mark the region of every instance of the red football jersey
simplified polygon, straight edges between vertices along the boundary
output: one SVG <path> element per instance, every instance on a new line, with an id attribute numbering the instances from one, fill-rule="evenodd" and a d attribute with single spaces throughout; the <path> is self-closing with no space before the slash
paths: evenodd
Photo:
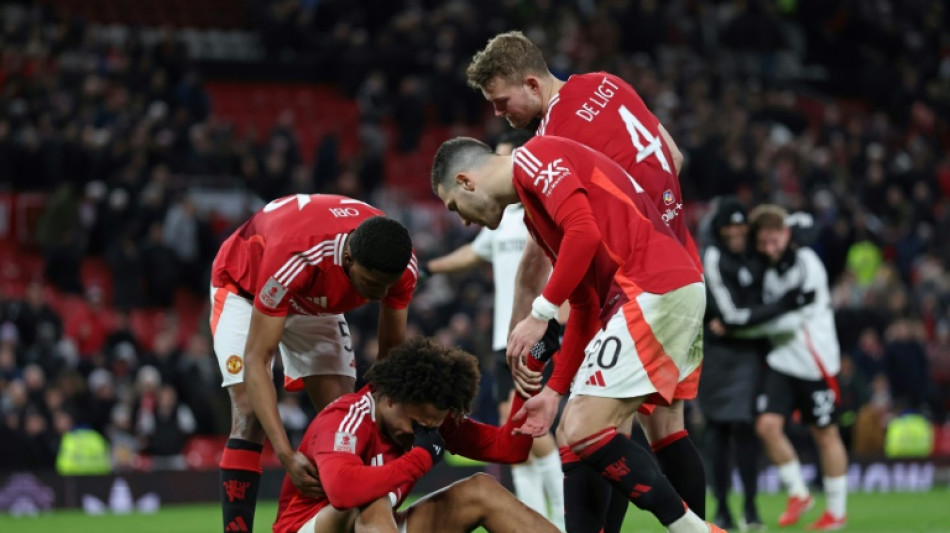
<path id="1" fill-rule="evenodd" d="M 644 291 L 659 295 L 703 279 L 687 251 L 664 222 L 642 187 L 616 163 L 605 155 L 569 139 L 552 136 L 534 138 L 513 153 L 514 185 L 525 209 L 525 223 L 537 242 L 545 249 L 557 268 L 557 258 L 564 230 L 557 225 L 554 217 L 563 201 L 575 191 L 584 191 L 603 240 L 585 279 L 593 283 L 603 303 L 618 270 Z"/>
<path id="2" fill-rule="evenodd" d="M 698 268 L 702 271 L 702 265 L 697 248 L 688 230 L 684 219 L 681 189 L 671 154 L 659 131 L 659 121 L 649 110 L 634 89 L 619 77 L 603 72 L 572 75 L 551 101 L 546 114 L 537 131 L 537 135 L 551 135 L 569 138 L 601 152 L 616 162 L 635 178 L 652 201 L 664 222 L 670 226 L 678 239 L 687 249 Z"/>
<path id="3" fill-rule="evenodd" d="M 286 475 L 281 490 L 277 519 L 273 528 L 275 533 L 294 533 L 326 505 L 333 504 L 337 509 L 357 507 L 388 496 L 395 510 L 406 499 L 415 484 L 433 465 L 428 452 L 421 448 L 405 451 L 385 435 L 376 422 L 376 404 L 371 386 L 367 386 L 356 393 L 344 395 L 322 410 L 310 425 L 298 449 L 316 464 L 327 497 L 317 500 L 301 495 Z M 458 418 L 450 415 L 439 429 L 448 450 L 477 460 L 508 463 L 522 462 L 527 458 L 533 439 L 524 435 L 512 435 L 513 426 L 510 422 L 501 427 L 485 425 L 466 418 Z M 519 400 L 512 410 L 519 409 L 522 404 Z"/>
<path id="4" fill-rule="evenodd" d="M 342 267 L 342 256 L 347 235 L 369 217 L 385 215 L 382 211 L 361 201 L 342 196 L 297 194 L 272 201 L 235 231 L 221 246 L 212 266 L 212 285 L 216 287 L 234 287 L 239 294 L 254 300 L 254 307 L 267 315 L 308 314 L 344 313 L 364 304 L 368 301 L 356 291 Z M 382 301 L 389 307 L 401 309 L 408 305 L 417 281 L 417 260 L 413 255 L 401 279 L 392 287 Z"/>

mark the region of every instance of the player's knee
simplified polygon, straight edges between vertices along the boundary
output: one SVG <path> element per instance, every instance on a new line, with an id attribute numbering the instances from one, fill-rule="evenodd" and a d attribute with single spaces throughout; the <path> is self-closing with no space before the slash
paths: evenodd
<path id="1" fill-rule="evenodd" d="M 586 439 L 586 438 L 607 428 L 609 425 L 591 417 L 585 416 L 580 412 L 573 414 L 582 416 L 573 416 L 568 420 L 562 421 L 563 430 L 563 440 L 567 445 L 572 447 L 576 454 L 575 444 Z"/>
<path id="2" fill-rule="evenodd" d="M 647 435 L 650 441 L 656 441 L 683 430 L 685 428 L 682 411 L 667 409 L 657 409 L 652 415 L 642 417 L 640 420 Z"/>
<path id="3" fill-rule="evenodd" d="M 811 432 L 818 446 L 823 447 L 836 444 L 840 439 L 840 434 L 837 425 L 833 424 L 825 427 L 813 427 Z"/>
<path id="4" fill-rule="evenodd" d="M 498 490 L 502 488 L 495 478 L 485 473 L 477 473 L 472 476 L 464 480 L 457 485 L 457 492 L 455 496 L 470 506 L 481 508 L 497 501 Z"/>
<path id="5" fill-rule="evenodd" d="M 768 439 L 774 437 L 783 430 L 783 422 L 781 418 L 774 415 L 766 414 L 764 415 L 760 415 L 756 421 L 755 428 L 758 436 L 763 439 Z"/>

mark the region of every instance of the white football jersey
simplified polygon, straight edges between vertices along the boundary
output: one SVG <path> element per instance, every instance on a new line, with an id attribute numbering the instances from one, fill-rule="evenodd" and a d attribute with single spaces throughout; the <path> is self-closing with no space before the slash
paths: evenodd
<path id="1" fill-rule="evenodd" d="M 523 218 L 524 210 L 521 204 L 514 204 L 507 207 L 498 228 L 493 230 L 484 227 L 471 244 L 474 252 L 483 259 L 492 263 L 494 283 L 493 350 L 504 350 L 507 345 L 508 329 L 512 311 L 516 274 L 526 242 L 529 237 Z"/>

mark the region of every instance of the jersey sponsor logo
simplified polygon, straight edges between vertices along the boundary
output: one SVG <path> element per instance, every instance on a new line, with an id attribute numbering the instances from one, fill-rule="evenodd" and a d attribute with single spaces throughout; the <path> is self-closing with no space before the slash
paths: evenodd
<path id="1" fill-rule="evenodd" d="M 263 305 L 272 309 L 276 308 L 288 291 L 287 287 L 278 282 L 275 278 L 271 277 L 261 290 L 259 294 L 259 298 Z"/>
<path id="2" fill-rule="evenodd" d="M 525 147 L 521 147 L 513 152 L 513 162 L 526 173 L 528 177 L 533 179 L 533 185 L 541 190 L 541 193 L 550 196 L 554 189 L 564 177 L 570 175 L 570 169 L 561 165 L 563 158 L 559 158 L 544 165 L 532 152 Z"/>
<path id="3" fill-rule="evenodd" d="M 243 368 L 243 362 L 241 357 L 237 355 L 230 355 L 226 361 L 226 367 L 228 372 L 233 375 L 240 373 Z"/>
<path id="4" fill-rule="evenodd" d="M 664 223 L 669 224 L 682 210 L 684 206 L 680 203 L 676 203 L 675 205 L 663 211 L 661 217 Z"/>
<path id="5" fill-rule="evenodd" d="M 605 76 L 598 87 L 594 90 L 592 95 L 575 112 L 578 117 L 588 122 L 592 122 L 596 116 L 600 114 L 601 110 L 605 108 L 609 102 L 617 93 L 619 87 Z"/>
<path id="6" fill-rule="evenodd" d="M 234 480 L 229 480 L 222 483 L 230 503 L 236 500 L 244 500 L 246 495 L 246 490 L 250 483 L 251 482 L 245 482 Z"/>
<path id="7" fill-rule="evenodd" d="M 521 253 L 526 245 L 526 239 L 511 239 L 509 240 L 498 240 L 496 246 L 498 253 Z"/>
<path id="8" fill-rule="evenodd" d="M 339 452 L 355 454 L 356 450 L 357 437 L 353 434 L 339 431 L 335 433 L 333 452 Z"/>
<path id="9" fill-rule="evenodd" d="M 550 196 L 555 188 L 564 177 L 570 174 L 569 168 L 561 165 L 563 159 L 559 158 L 548 163 L 545 167 L 541 169 L 535 177 L 533 182 L 534 186 L 539 188 L 544 195 Z"/>

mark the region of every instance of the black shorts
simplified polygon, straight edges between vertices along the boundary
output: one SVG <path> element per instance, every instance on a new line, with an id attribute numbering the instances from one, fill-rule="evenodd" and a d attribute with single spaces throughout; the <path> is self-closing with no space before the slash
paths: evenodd
<path id="1" fill-rule="evenodd" d="M 501 403 L 507 401 L 510 394 L 513 389 L 513 380 L 510 369 L 507 364 L 506 354 L 506 350 L 497 350 L 493 352 L 495 359 L 495 381 L 496 385 L 495 394 L 496 402 Z M 542 373 L 542 383 L 546 383 L 550 377 L 553 370 L 553 363 L 549 363 L 545 367 Z"/>
<path id="2" fill-rule="evenodd" d="M 835 393 L 826 380 L 806 380 L 794 377 L 781 373 L 769 368 L 764 378 L 763 391 L 758 397 L 757 406 L 757 413 L 771 413 L 789 417 L 797 408 L 801 413 L 803 423 L 821 428 L 837 423 L 838 415 Z"/>

